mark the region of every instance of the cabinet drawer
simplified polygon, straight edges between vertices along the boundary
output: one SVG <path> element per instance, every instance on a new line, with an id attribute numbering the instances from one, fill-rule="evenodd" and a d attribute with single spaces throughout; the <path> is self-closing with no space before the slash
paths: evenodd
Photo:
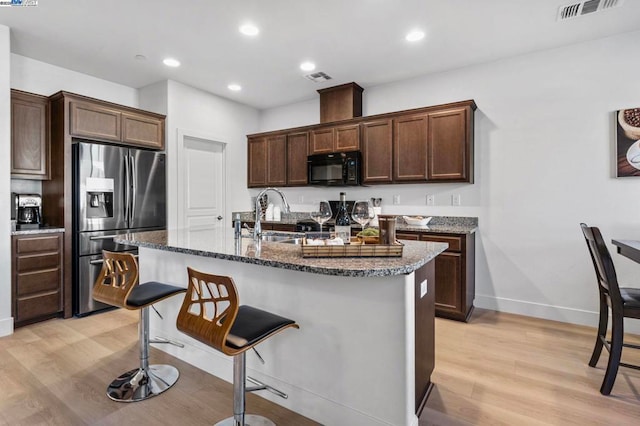
<path id="1" fill-rule="evenodd" d="M 450 244 L 447 251 L 461 251 L 462 245 L 462 240 L 460 237 L 446 236 L 439 236 L 427 235 L 423 234 L 420 239 L 424 241 L 437 242 L 442 242 Z"/>
<path id="2" fill-rule="evenodd" d="M 31 238 L 21 238 L 17 240 L 16 249 L 17 254 L 27 254 L 40 252 L 55 251 L 59 251 L 59 235 L 52 236 L 47 236 Z"/>
<path id="3" fill-rule="evenodd" d="M 412 240 L 416 241 L 420 239 L 420 234 L 416 233 L 396 232 L 396 239 Z"/>
<path id="4" fill-rule="evenodd" d="M 18 274 L 16 282 L 16 293 L 19 298 L 36 293 L 47 292 L 53 292 L 58 290 L 60 285 L 60 270 L 56 268 L 47 270 Z"/>
<path id="5" fill-rule="evenodd" d="M 59 291 L 54 293 L 46 294 L 41 296 L 26 298 L 17 300 L 16 309 L 16 317 L 19 321 L 23 321 L 47 315 L 54 314 L 61 311 L 61 300 Z"/>
<path id="6" fill-rule="evenodd" d="M 58 267 L 60 263 L 60 256 L 58 252 L 49 254 L 28 256 L 19 256 L 16 260 L 16 270 L 18 273 L 23 272 L 46 269 L 52 269 Z"/>

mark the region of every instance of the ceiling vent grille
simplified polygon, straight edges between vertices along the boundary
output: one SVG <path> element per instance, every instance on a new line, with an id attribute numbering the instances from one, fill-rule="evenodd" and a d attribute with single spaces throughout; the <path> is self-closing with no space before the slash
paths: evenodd
<path id="1" fill-rule="evenodd" d="M 314 82 L 319 83 L 327 81 L 332 79 L 332 77 L 323 72 L 318 72 L 310 74 L 304 76 L 308 79 Z"/>
<path id="2" fill-rule="evenodd" d="M 587 1 L 578 2 L 567 5 L 561 6 L 558 12 L 557 21 L 561 21 L 602 11 L 608 9 L 620 6 L 623 4 L 624 0 L 585 0 Z"/>

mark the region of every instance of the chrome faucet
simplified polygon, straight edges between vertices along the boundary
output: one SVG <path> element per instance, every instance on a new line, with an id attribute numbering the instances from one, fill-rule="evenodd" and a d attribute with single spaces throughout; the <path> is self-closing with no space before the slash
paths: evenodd
<path id="1" fill-rule="evenodd" d="M 269 191 L 273 191 L 280 195 L 282 200 L 283 208 L 283 213 L 290 213 L 290 207 L 283 192 L 275 187 L 267 187 L 258 194 L 256 198 L 255 205 L 255 219 L 254 224 L 253 235 L 254 241 L 258 241 L 261 237 L 261 222 L 260 224 L 261 212 L 260 199 L 263 195 Z"/>

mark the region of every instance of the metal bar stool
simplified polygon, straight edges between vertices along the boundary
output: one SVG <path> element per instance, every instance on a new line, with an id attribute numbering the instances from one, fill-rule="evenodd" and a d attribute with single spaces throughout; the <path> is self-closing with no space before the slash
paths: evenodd
<path id="1" fill-rule="evenodd" d="M 93 298 L 98 301 L 122 308 L 140 311 L 139 335 L 140 353 L 140 366 L 122 374 L 113 381 L 107 388 L 107 396 L 115 401 L 124 402 L 134 402 L 148 399 L 163 392 L 175 384 L 179 376 L 179 372 L 175 367 L 168 365 L 149 365 L 149 343 L 167 343 L 181 345 L 165 339 L 159 340 L 149 340 L 149 306 L 166 298 L 187 291 L 184 288 L 157 282 L 150 282 L 139 285 L 138 274 L 138 267 L 135 257 L 129 253 L 118 253 L 103 251 L 104 264 L 93 288 Z"/>
<path id="2" fill-rule="evenodd" d="M 254 415 L 245 415 L 245 392 L 260 390 L 268 390 L 286 399 L 286 394 L 249 377 L 250 381 L 260 386 L 246 388 L 246 370 L 245 357 L 246 351 L 275 334 L 289 327 L 300 328 L 294 321 L 247 305 L 239 306 L 238 295 L 234 282 L 230 277 L 207 274 L 188 268 L 189 283 L 185 297 L 177 318 L 177 328 L 189 336 L 233 358 L 234 416 L 218 422 L 215 426 L 245 426 L 245 421 L 252 426 L 275 424 L 265 417 Z"/>

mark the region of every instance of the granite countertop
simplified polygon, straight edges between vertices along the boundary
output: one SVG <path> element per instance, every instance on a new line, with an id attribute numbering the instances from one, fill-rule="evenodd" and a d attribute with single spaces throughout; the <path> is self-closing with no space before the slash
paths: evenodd
<path id="1" fill-rule="evenodd" d="M 33 235 L 37 234 L 58 233 L 64 233 L 66 229 L 59 227 L 47 226 L 43 226 L 35 229 L 26 229 L 12 230 L 11 233 L 12 236 L 17 235 Z"/>
<path id="2" fill-rule="evenodd" d="M 406 224 L 402 218 L 402 215 L 398 215 L 396 230 L 401 231 L 439 233 L 468 234 L 475 233 L 478 228 L 478 217 L 473 217 L 434 216 L 427 226 L 410 226 Z M 287 214 L 282 214 L 282 221 L 269 221 L 261 220 L 261 224 L 287 224 L 294 225 L 301 220 L 311 220 L 309 212 L 292 212 Z M 234 212 L 232 215 L 234 218 L 236 213 L 240 213 L 241 222 L 254 222 L 254 212 Z M 357 229 L 360 225 L 355 225 Z"/>
<path id="3" fill-rule="evenodd" d="M 212 229 L 153 231 L 119 235 L 113 239 L 117 243 L 207 257 L 326 275 L 360 277 L 386 276 L 408 274 L 416 270 L 434 258 L 449 246 L 445 243 L 415 241 L 404 241 L 403 257 L 317 258 L 303 258 L 300 245 L 261 241 L 260 250 L 257 254 L 252 238 L 233 239 L 233 229 L 224 228 Z"/>

